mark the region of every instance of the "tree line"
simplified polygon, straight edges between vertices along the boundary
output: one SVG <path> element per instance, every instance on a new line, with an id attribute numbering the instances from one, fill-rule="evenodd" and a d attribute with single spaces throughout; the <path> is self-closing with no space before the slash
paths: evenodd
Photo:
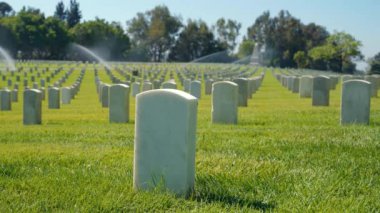
<path id="1" fill-rule="evenodd" d="M 167 7 L 163 5 L 157 6 L 150 10 L 138 13 L 130 20 L 126 21 L 126 29 L 119 22 L 110 22 L 99 18 L 82 22 L 82 14 L 79 3 L 75 0 L 71 0 L 69 6 L 60 1 L 56 6 L 54 16 L 47 17 L 38 8 L 24 7 L 16 13 L 7 2 L 0 2 L 0 45 L 8 49 L 13 56 L 19 59 L 46 59 L 63 60 L 74 59 L 74 55 L 67 50 L 71 43 L 77 43 L 87 47 L 101 50 L 103 57 L 107 60 L 160 62 L 164 61 L 179 62 L 188 62 L 204 56 L 223 51 L 228 53 L 226 61 L 230 61 L 249 56 L 253 53 L 254 47 L 258 49 L 261 64 L 268 66 L 296 68 L 307 68 L 351 73 L 356 69 L 355 61 L 364 60 L 359 48 L 363 45 L 351 35 L 344 32 L 328 32 L 325 27 L 313 23 L 305 24 L 293 16 L 287 11 L 280 11 L 278 15 L 273 17 L 269 12 L 265 12 L 257 18 L 247 30 L 241 43 L 237 43 L 241 28 L 241 24 L 234 20 L 219 18 L 215 24 L 209 26 L 205 21 L 190 19 L 184 22 L 180 17 L 173 15 Z M 380 53 L 369 60 L 373 72 L 380 71 Z"/>

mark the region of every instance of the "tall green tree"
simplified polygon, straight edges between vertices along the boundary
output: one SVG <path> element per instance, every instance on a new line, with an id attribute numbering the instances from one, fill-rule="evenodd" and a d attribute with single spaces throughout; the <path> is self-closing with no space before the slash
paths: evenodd
<path id="1" fill-rule="evenodd" d="M 135 48 L 141 49 L 142 48 L 146 48 L 149 55 L 152 61 L 157 62 L 163 60 L 166 52 L 174 45 L 176 36 L 178 35 L 178 32 L 182 25 L 181 21 L 178 17 L 171 15 L 169 9 L 165 6 L 158 6 L 144 13 L 138 13 L 136 17 L 131 20 L 127 22 L 128 28 L 128 32 L 131 36 Z"/>
<path id="2" fill-rule="evenodd" d="M 79 6 L 79 2 L 78 2 L 75 0 L 70 0 L 70 4 L 69 8 L 66 13 L 67 15 L 67 23 L 69 27 L 70 28 L 74 27 L 76 24 L 80 23 L 82 16 Z"/>
<path id="3" fill-rule="evenodd" d="M 336 32 L 329 36 L 326 41 L 325 44 L 314 48 L 309 51 L 309 55 L 313 61 L 314 65 L 320 66 L 322 63 L 322 67 L 317 68 L 327 69 L 339 72 L 345 72 L 352 73 L 355 69 L 355 61 L 364 59 L 360 50 L 361 42 L 357 40 L 351 35 L 347 33 L 343 32 Z"/>
<path id="4" fill-rule="evenodd" d="M 240 35 L 241 23 L 238 22 L 234 20 L 229 20 L 231 19 L 226 20 L 223 18 L 219 18 L 221 19 L 218 19 L 215 26 L 214 27 L 216 31 L 218 40 L 225 46 L 225 48 L 232 52 L 235 48 L 237 44 L 237 37 Z"/>
<path id="5" fill-rule="evenodd" d="M 55 17 L 63 21 L 65 21 L 67 16 L 64 4 L 61 0 L 56 6 L 56 11 L 55 9 L 54 17 Z"/>
<path id="6" fill-rule="evenodd" d="M 120 24 L 115 22 L 110 23 L 102 19 L 97 19 L 93 21 L 89 21 L 82 23 L 78 24 L 73 28 L 70 31 L 75 42 L 82 45 L 96 49 L 101 50 L 101 55 L 107 59 L 118 60 L 124 59 L 125 54 L 130 46 L 130 42 L 129 38 L 125 33 Z"/>
<path id="7" fill-rule="evenodd" d="M 239 58 L 243 58 L 252 54 L 255 46 L 255 42 L 251 39 L 247 39 L 245 36 L 239 46 L 238 55 Z"/>
<path id="8" fill-rule="evenodd" d="M 173 61 L 177 61 L 188 62 L 206 55 L 226 50 L 226 47 L 217 40 L 216 40 L 212 31 L 203 20 L 196 21 L 192 20 L 188 20 L 187 24 L 181 32 L 175 44 L 172 48 L 169 55 L 169 60 Z"/>
<path id="9" fill-rule="evenodd" d="M 370 69 L 370 73 L 373 74 L 380 74 L 380 52 L 378 53 L 374 56 L 374 57 L 369 60 Z"/>
<path id="10" fill-rule="evenodd" d="M 0 18 L 3 17 L 9 16 L 12 13 L 13 9 L 8 3 L 4 2 L 0 2 Z"/>

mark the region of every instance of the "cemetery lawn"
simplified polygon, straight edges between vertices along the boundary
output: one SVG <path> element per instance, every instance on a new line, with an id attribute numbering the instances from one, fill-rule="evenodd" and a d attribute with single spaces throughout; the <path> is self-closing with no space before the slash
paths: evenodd
<path id="1" fill-rule="evenodd" d="M 108 109 L 101 108 L 96 92 L 93 71 L 90 67 L 86 73 L 79 93 L 70 105 L 62 105 L 60 110 L 47 110 L 47 100 L 43 104 L 42 126 L 22 126 L 22 93 L 19 93 L 19 103 L 13 103 L 11 112 L 0 111 L 0 212 L 83 211 L 87 212 L 132 211 L 190 211 L 213 212 L 258 211 L 276 211 L 371 212 L 380 210 L 380 98 L 371 99 L 371 121 L 369 126 L 339 126 L 341 83 L 331 92 L 330 107 L 311 107 L 311 99 L 302 99 L 283 88 L 268 71 L 260 89 L 248 103 L 248 107 L 239 109 L 239 124 L 235 126 L 231 125 L 211 125 L 211 96 L 205 96 L 203 91 L 202 98 L 199 102 L 198 112 L 195 191 L 188 199 L 178 198 L 168 193 L 162 193 L 159 189 L 149 192 L 135 192 L 132 187 L 133 177 L 134 103 L 132 96 L 130 108 L 131 121 L 127 124 L 108 124 Z M 66 84 L 70 85 L 79 74 L 81 69 L 77 68 Z M 104 71 L 99 71 L 102 81 L 111 82 Z M 4 86 L 5 82 L 1 81 L 0 86 Z"/>

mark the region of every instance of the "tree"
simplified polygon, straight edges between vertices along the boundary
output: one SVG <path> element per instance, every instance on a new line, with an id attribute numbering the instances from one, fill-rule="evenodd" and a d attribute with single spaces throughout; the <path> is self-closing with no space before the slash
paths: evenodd
<path id="1" fill-rule="evenodd" d="M 353 36 L 347 33 L 343 32 L 336 32 L 329 36 L 326 41 L 324 45 L 320 46 L 314 48 L 309 51 L 309 55 L 313 61 L 313 64 L 319 66 L 324 63 L 323 68 L 328 69 L 339 72 L 347 72 L 352 73 L 355 69 L 355 65 L 352 61 L 358 60 L 362 60 L 363 56 L 359 49 L 361 46 L 361 42 L 356 40 Z"/>
<path id="2" fill-rule="evenodd" d="M 242 42 L 240 44 L 238 52 L 238 56 L 239 58 L 243 58 L 252 54 L 255 46 L 255 42 L 251 39 L 246 39 L 248 38 L 244 37 Z"/>
<path id="3" fill-rule="evenodd" d="M 9 16 L 13 10 L 11 6 L 8 3 L 4 2 L 0 2 L 0 18 L 3 17 Z"/>
<path id="4" fill-rule="evenodd" d="M 379 53 L 374 56 L 374 57 L 369 60 L 370 69 L 370 73 L 373 74 L 380 74 L 380 51 Z"/>
<path id="5" fill-rule="evenodd" d="M 68 30 L 64 22 L 59 19 L 55 17 L 48 17 L 45 21 L 43 27 L 46 31 L 45 38 L 45 45 L 44 49 L 46 53 L 46 58 L 51 59 L 64 59 L 65 55 L 66 55 L 64 50 L 65 50 L 69 43 L 70 43 L 71 39 L 69 35 Z"/>
<path id="6" fill-rule="evenodd" d="M 175 44 L 172 48 L 169 55 L 169 61 L 182 61 L 184 62 L 191 61 L 197 58 L 214 53 L 226 50 L 226 47 L 222 45 L 219 41 L 215 39 L 213 33 L 204 21 L 201 20 L 197 21 L 192 20 L 188 20 L 187 24 L 179 35 L 179 36 Z"/>
<path id="7" fill-rule="evenodd" d="M 300 68 L 306 68 L 307 64 L 308 64 L 308 60 L 307 56 L 304 51 L 299 51 L 294 54 L 294 60 L 297 64 L 297 67 Z"/>
<path id="8" fill-rule="evenodd" d="M 67 16 L 65 9 L 64 3 L 61 0 L 56 6 L 56 11 L 55 9 L 54 17 L 55 17 L 63 21 L 66 20 L 66 16 Z"/>
<path id="9" fill-rule="evenodd" d="M 73 28 L 70 31 L 76 43 L 99 50 L 101 56 L 107 59 L 118 60 L 124 59 L 124 55 L 126 51 L 130 48 L 130 43 L 129 38 L 124 32 L 122 28 L 119 23 L 112 22 L 112 23 L 107 22 L 103 19 L 96 18 L 96 20 L 92 21 L 85 22 L 77 25 Z"/>
<path id="10" fill-rule="evenodd" d="M 128 33 L 130 34 L 135 48 L 141 49 L 142 48 L 146 48 L 151 60 L 155 62 L 162 61 L 166 52 L 174 45 L 175 39 L 182 24 L 179 18 L 171 15 L 169 9 L 165 6 L 157 6 L 150 11 L 146 11 L 143 15 L 142 13 L 138 13 L 136 17 L 131 20 L 127 22 L 128 28 Z"/>
<path id="11" fill-rule="evenodd" d="M 80 21 L 82 17 L 81 12 L 79 8 L 79 3 L 75 0 L 70 0 L 70 4 L 69 9 L 66 13 L 67 15 L 67 23 L 69 27 L 70 28 L 74 27 L 76 24 L 80 23 Z"/>
<path id="12" fill-rule="evenodd" d="M 218 39 L 225 47 L 227 49 L 230 51 L 234 50 L 236 46 L 236 40 L 239 35 L 240 27 L 241 29 L 241 24 L 236 21 L 230 19 L 226 20 L 223 18 L 219 18 L 221 19 L 218 19 L 215 26 L 214 27 L 216 30 L 217 35 Z"/>

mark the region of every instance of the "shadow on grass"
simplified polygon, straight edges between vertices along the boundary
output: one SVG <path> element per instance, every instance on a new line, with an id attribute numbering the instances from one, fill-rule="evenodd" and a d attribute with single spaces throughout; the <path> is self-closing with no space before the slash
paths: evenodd
<path id="1" fill-rule="evenodd" d="M 231 184 L 231 181 L 227 180 L 227 181 L 223 180 L 219 177 L 207 175 L 208 176 L 197 177 L 196 184 L 196 189 L 191 197 L 198 202 L 213 203 L 218 203 L 226 207 L 230 206 L 230 207 L 234 206 L 242 208 L 249 208 L 258 210 L 263 211 L 269 211 L 275 208 L 275 204 L 269 203 L 259 200 L 252 198 L 248 195 L 244 197 L 244 191 L 237 191 L 234 186 L 227 186 Z M 250 194 L 249 192 L 246 193 Z"/>

